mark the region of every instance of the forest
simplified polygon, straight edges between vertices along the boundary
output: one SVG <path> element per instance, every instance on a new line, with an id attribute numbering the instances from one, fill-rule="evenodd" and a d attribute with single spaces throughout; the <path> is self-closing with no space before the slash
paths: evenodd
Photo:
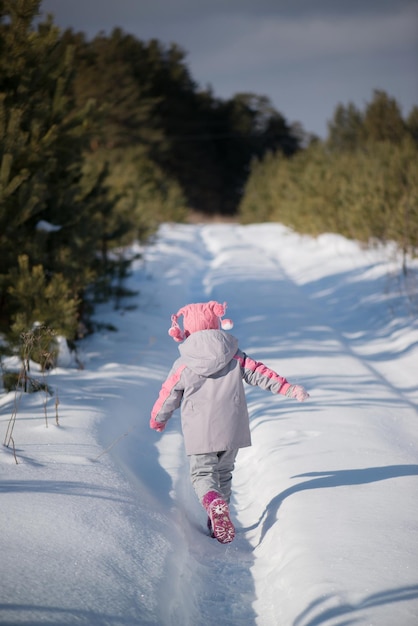
<path id="1" fill-rule="evenodd" d="M 265 95 L 238 93 L 228 100 L 219 99 L 208 89 L 200 89 L 188 70 L 185 53 L 178 44 L 167 46 L 156 39 L 144 42 L 116 27 L 110 35 L 100 33 L 89 41 L 83 33 L 58 29 L 52 15 L 42 22 L 39 17 L 41 0 L 0 0 L 0 338 L 0 353 L 26 355 L 30 345 L 30 356 L 48 368 L 54 360 L 53 337 L 64 336 L 70 343 L 95 330 L 94 313 L 96 303 L 114 298 L 116 307 L 126 292 L 122 284 L 132 261 L 124 252 L 135 240 L 143 244 L 150 241 L 163 221 L 187 221 L 193 211 L 211 218 L 222 216 L 248 223 L 274 220 L 306 233 L 334 232 L 369 243 L 392 240 L 404 253 L 406 272 L 408 255 L 417 253 L 418 241 L 418 105 L 404 118 L 394 97 L 376 89 L 363 111 L 350 103 L 339 105 L 331 116 L 327 137 L 322 140 L 305 131 L 300 124 L 290 124 Z"/>

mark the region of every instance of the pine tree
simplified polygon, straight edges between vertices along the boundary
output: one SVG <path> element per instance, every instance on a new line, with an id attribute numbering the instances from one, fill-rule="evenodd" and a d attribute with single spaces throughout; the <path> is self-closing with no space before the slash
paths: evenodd
<path id="1" fill-rule="evenodd" d="M 11 336 L 15 343 L 19 343 L 20 336 L 25 332 L 32 329 L 36 326 L 51 327 L 58 334 L 68 337 L 74 337 L 76 330 L 78 301 L 72 294 L 72 290 L 62 275 L 55 274 L 50 281 L 46 279 L 44 269 L 41 265 L 30 267 L 27 255 L 19 255 L 18 260 L 18 268 L 11 272 L 11 284 L 8 290 L 12 299 L 16 304 L 16 312 L 11 328 Z"/>
<path id="2" fill-rule="evenodd" d="M 59 32 L 50 19 L 34 28 L 33 23 L 38 13 L 40 2 L 33 0 L 5 0 L 0 7 L 0 38 L 1 44 L 0 67 L 0 247 L 2 251 L 0 259 L 0 302 L 3 315 L 1 322 L 6 330 L 22 305 L 9 296 L 14 272 L 18 267 L 18 255 L 27 255 L 34 266 L 43 268 L 44 274 L 51 277 L 65 269 L 62 260 L 62 242 L 75 238 L 75 231 L 71 227 L 74 209 L 83 209 L 76 201 L 83 164 L 82 152 L 86 144 L 88 117 L 86 111 L 75 111 L 71 89 L 72 72 L 74 68 L 72 50 L 60 41 Z M 94 250 L 87 259 L 78 258 L 79 266 L 88 265 Z M 41 221 L 56 228 L 46 230 L 37 228 Z M 75 285 L 70 299 L 74 298 L 77 289 Z"/>
<path id="3" fill-rule="evenodd" d="M 354 150 L 362 143 L 363 117 L 361 113 L 353 103 L 350 103 L 346 106 L 340 104 L 336 107 L 333 118 L 328 124 L 328 133 L 327 144 L 330 149 L 334 151 Z"/>
<path id="4" fill-rule="evenodd" d="M 418 146 L 418 106 L 414 106 L 411 110 L 406 120 L 406 124 L 408 132 Z"/>
<path id="5" fill-rule="evenodd" d="M 364 136 L 367 141 L 388 141 L 392 143 L 400 143 L 406 135 L 405 128 L 405 124 L 398 104 L 394 98 L 390 98 L 384 91 L 379 90 L 375 90 L 372 100 L 366 107 L 363 123 L 363 130 Z"/>

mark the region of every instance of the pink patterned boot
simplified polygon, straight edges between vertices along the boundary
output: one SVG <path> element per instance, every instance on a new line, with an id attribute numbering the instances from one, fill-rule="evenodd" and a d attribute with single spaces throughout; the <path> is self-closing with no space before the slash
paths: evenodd
<path id="1" fill-rule="evenodd" d="M 210 491 L 202 498 L 202 503 L 208 514 L 208 528 L 210 520 L 210 526 L 214 537 L 221 543 L 227 543 L 232 542 L 235 536 L 235 529 L 229 517 L 229 508 L 227 502 L 222 498 L 220 494 L 214 491 Z"/>

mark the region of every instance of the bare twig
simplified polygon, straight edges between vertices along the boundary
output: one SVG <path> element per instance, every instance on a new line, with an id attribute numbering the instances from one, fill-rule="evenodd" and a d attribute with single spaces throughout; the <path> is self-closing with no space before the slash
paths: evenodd
<path id="1" fill-rule="evenodd" d="M 101 453 L 96 457 L 92 460 L 96 461 L 109 451 L 122 439 L 132 432 L 136 426 L 135 424 L 133 427 L 129 429 L 129 430 L 118 437 Z"/>
<path id="2" fill-rule="evenodd" d="M 17 464 L 19 464 L 16 453 L 15 445 L 13 437 L 10 437 L 10 438 L 12 445 L 13 453 L 16 465 Z"/>
<path id="3" fill-rule="evenodd" d="M 59 426 L 59 419 L 58 408 L 60 401 L 59 403 L 59 398 L 58 389 L 56 390 L 55 399 L 55 417 L 56 425 Z"/>
<path id="4" fill-rule="evenodd" d="M 13 437 L 12 437 L 17 415 L 18 409 L 23 392 L 22 389 L 22 381 L 25 381 L 26 377 L 26 370 L 24 365 L 19 373 L 18 381 L 16 387 L 14 399 L 14 406 L 8 425 L 5 436 L 4 443 L 5 447 L 9 447 L 11 442 L 13 441 Z M 19 395 L 17 394 L 20 386 L 20 391 Z M 14 441 L 13 444 L 14 447 Z"/>

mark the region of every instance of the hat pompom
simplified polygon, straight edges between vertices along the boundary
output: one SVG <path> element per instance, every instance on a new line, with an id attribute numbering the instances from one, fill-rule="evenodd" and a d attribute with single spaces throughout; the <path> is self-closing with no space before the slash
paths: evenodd
<path id="1" fill-rule="evenodd" d="M 179 342 L 183 341 L 184 337 L 183 334 L 179 328 L 171 328 L 168 330 L 168 334 L 177 342 Z"/>
<path id="2" fill-rule="evenodd" d="M 177 317 L 176 315 L 172 315 L 172 325 L 168 331 L 168 334 L 177 342 L 181 342 L 184 340 L 185 336 L 177 322 Z"/>
<path id="3" fill-rule="evenodd" d="M 224 330 L 230 330 L 232 329 L 234 325 L 231 319 L 226 318 L 226 319 L 221 320 L 221 328 Z"/>

